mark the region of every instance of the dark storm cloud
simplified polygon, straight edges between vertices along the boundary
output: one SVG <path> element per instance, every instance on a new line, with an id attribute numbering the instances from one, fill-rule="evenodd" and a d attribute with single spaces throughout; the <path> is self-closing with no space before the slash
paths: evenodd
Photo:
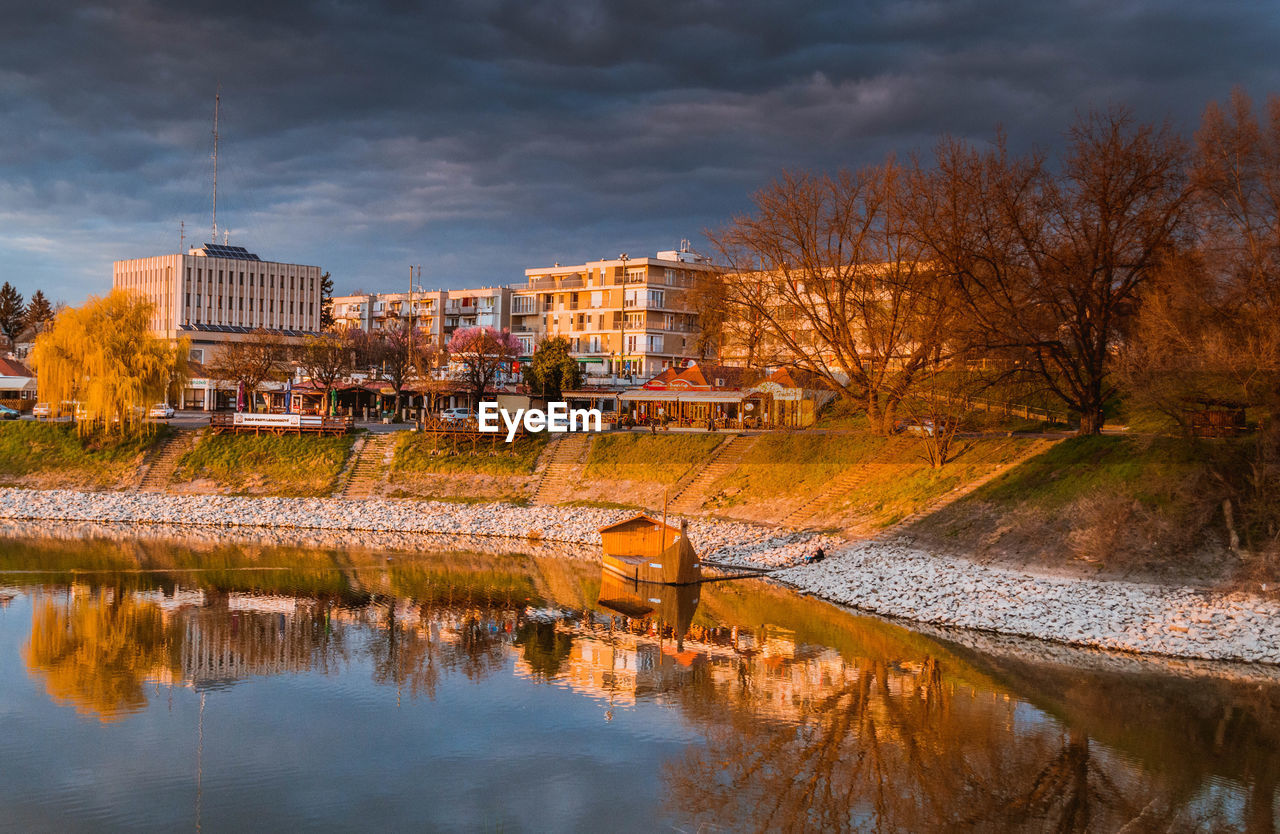
<path id="1" fill-rule="evenodd" d="M 525 266 L 668 248 L 743 209 L 750 194 L 784 167 L 830 168 L 876 161 L 888 152 L 927 151 L 944 132 L 983 140 L 1001 123 L 1016 146 L 1052 145 L 1076 113 L 1094 104 L 1122 103 L 1146 119 L 1168 119 L 1191 130 L 1205 102 L 1240 84 L 1258 96 L 1280 88 L 1273 51 L 1280 29 L 1274 3 L 1110 2 L 1039 3 L 986 0 L 923 2 L 555 2 L 480 0 L 453 3 L 247 2 L 137 3 L 27 4 L 4 10 L 0 34 L 0 277 L 74 301 L 108 286 L 111 259 L 177 251 L 179 218 L 193 237 L 208 237 L 210 121 L 215 83 L 224 87 L 218 219 L 241 242 L 265 256 L 320 264 L 334 272 L 340 289 L 399 287 L 410 262 L 424 263 L 424 283 L 451 286 L 518 280 Z"/>

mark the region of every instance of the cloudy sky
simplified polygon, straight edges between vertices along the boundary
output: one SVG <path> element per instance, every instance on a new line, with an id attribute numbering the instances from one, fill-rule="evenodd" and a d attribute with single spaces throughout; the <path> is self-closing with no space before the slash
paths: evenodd
<path id="1" fill-rule="evenodd" d="M 928 150 L 942 133 L 985 140 L 1002 124 L 1016 147 L 1053 146 L 1076 112 L 1093 104 L 1122 103 L 1146 117 L 1193 130 L 1205 102 L 1241 85 L 1257 98 L 1280 89 L 1280 3 L 1261 2 L 958 0 L 871 2 L 852 0 L 560 0 L 464 0 L 436 3 L 278 0 L 130 1 L 104 4 L 0 0 L 0 279 L 74 303 L 109 287 L 111 260 L 178 252 L 180 220 L 190 240 L 209 238 L 213 96 L 222 86 L 218 219 L 233 241 L 267 258 L 318 265 L 333 272 L 338 291 L 400 289 L 411 263 L 422 263 L 424 286 L 461 287 L 518 281 L 526 267 L 653 252 L 693 239 L 748 207 L 750 195 L 784 168 L 832 169 L 878 161 L 888 151 Z"/>

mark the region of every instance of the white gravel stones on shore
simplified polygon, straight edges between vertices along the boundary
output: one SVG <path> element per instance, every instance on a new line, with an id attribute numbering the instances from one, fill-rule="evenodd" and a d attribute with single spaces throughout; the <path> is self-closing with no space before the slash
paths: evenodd
<path id="1" fill-rule="evenodd" d="M 1280 663 L 1280 603 L 1243 593 L 1219 594 L 1183 588 L 1121 582 L 1041 576 L 931 555 L 902 544 L 870 542 L 834 553 L 818 564 L 796 566 L 773 575 L 785 583 L 840 603 L 880 614 L 934 624 L 984 630 L 1105 649 L 1202 659 Z"/>
<path id="2" fill-rule="evenodd" d="M 632 515 L 629 511 L 592 508 L 388 500 L 305 499 L 140 493 L 97 493 L 56 490 L 0 489 L 0 519 L 209 526 L 417 533 L 524 538 L 600 546 L 599 528 Z M 717 521 L 691 521 L 688 535 L 700 555 L 713 561 L 771 567 L 793 563 L 813 552 L 820 542 L 828 549 L 833 540 L 801 532 L 779 531 L 757 525 Z"/>

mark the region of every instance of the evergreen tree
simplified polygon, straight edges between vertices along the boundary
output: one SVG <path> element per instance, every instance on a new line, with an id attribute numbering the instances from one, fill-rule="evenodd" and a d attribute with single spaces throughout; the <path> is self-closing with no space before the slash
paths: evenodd
<path id="1" fill-rule="evenodd" d="M 19 336 L 25 325 L 26 310 L 24 306 L 22 295 L 6 281 L 0 288 L 0 334 L 6 337 L 12 342 Z"/>
<path id="2" fill-rule="evenodd" d="M 525 373 L 525 377 L 533 392 L 549 400 L 560 400 L 563 390 L 571 390 L 581 385 L 581 368 L 570 354 L 570 341 L 562 336 L 544 340 L 539 344 Z"/>
<path id="3" fill-rule="evenodd" d="M 333 293 L 334 285 L 330 273 L 326 271 L 321 277 L 321 307 L 320 330 L 329 330 L 334 325 L 333 306 Z"/>
<path id="4" fill-rule="evenodd" d="M 37 333 L 42 332 L 44 328 L 54 317 L 54 310 L 41 290 L 35 290 L 27 306 L 24 324 L 26 328 L 31 328 Z"/>

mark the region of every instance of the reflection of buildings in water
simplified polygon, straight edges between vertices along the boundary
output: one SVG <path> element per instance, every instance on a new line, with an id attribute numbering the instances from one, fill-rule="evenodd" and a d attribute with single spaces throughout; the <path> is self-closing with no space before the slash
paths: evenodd
<path id="1" fill-rule="evenodd" d="M 668 698 L 691 686 L 709 687 L 731 698 L 748 697 L 757 715 L 784 720 L 798 720 L 815 700 L 860 678 L 865 660 L 845 660 L 838 651 L 799 644 L 793 633 L 776 627 L 709 627 L 693 624 L 699 589 L 652 586 L 625 600 L 617 588 L 605 587 L 600 613 L 561 612 L 538 628 L 549 628 L 554 646 L 534 647 L 540 612 L 420 604 L 411 600 L 387 598 L 354 607 L 308 597 L 181 588 L 127 592 L 131 602 L 155 610 L 166 627 L 170 661 L 144 671 L 147 681 L 203 689 L 227 686 L 249 677 L 310 672 L 367 652 L 379 681 L 410 680 L 432 663 L 440 670 L 458 668 L 470 675 L 491 673 L 508 657 L 516 676 L 550 683 L 617 706 Z M 893 669 L 886 683 L 893 692 L 914 690 L 925 671 L 904 665 Z M 92 598 L 93 606 L 111 606 L 116 592 L 76 585 L 59 594 L 60 599 Z M 369 635 L 357 645 L 347 645 L 351 627 Z"/>
<path id="2" fill-rule="evenodd" d="M 185 612 L 180 664 L 184 681 L 198 689 L 226 686 L 252 676 L 266 676 L 310 671 L 314 663 L 318 646 L 311 618 L 246 610 L 223 610 L 206 608 Z"/>
<path id="3" fill-rule="evenodd" d="M 700 586 L 667 586 L 629 581 L 604 572 L 598 603 L 607 616 L 559 620 L 555 626 L 572 644 L 562 671 L 548 681 L 607 704 L 627 706 L 646 700 L 662 701 L 690 686 L 708 686 L 736 699 L 747 695 L 757 715 L 782 720 L 798 720 L 814 702 L 835 688 L 847 686 L 868 672 L 861 661 L 849 661 L 833 649 L 801 645 L 790 630 L 769 626 L 759 628 L 694 626 L 693 621 L 699 600 Z M 914 689 L 923 669 L 895 668 L 894 689 Z M 538 678 L 528 662 L 518 657 L 514 669 L 516 676 Z"/>

